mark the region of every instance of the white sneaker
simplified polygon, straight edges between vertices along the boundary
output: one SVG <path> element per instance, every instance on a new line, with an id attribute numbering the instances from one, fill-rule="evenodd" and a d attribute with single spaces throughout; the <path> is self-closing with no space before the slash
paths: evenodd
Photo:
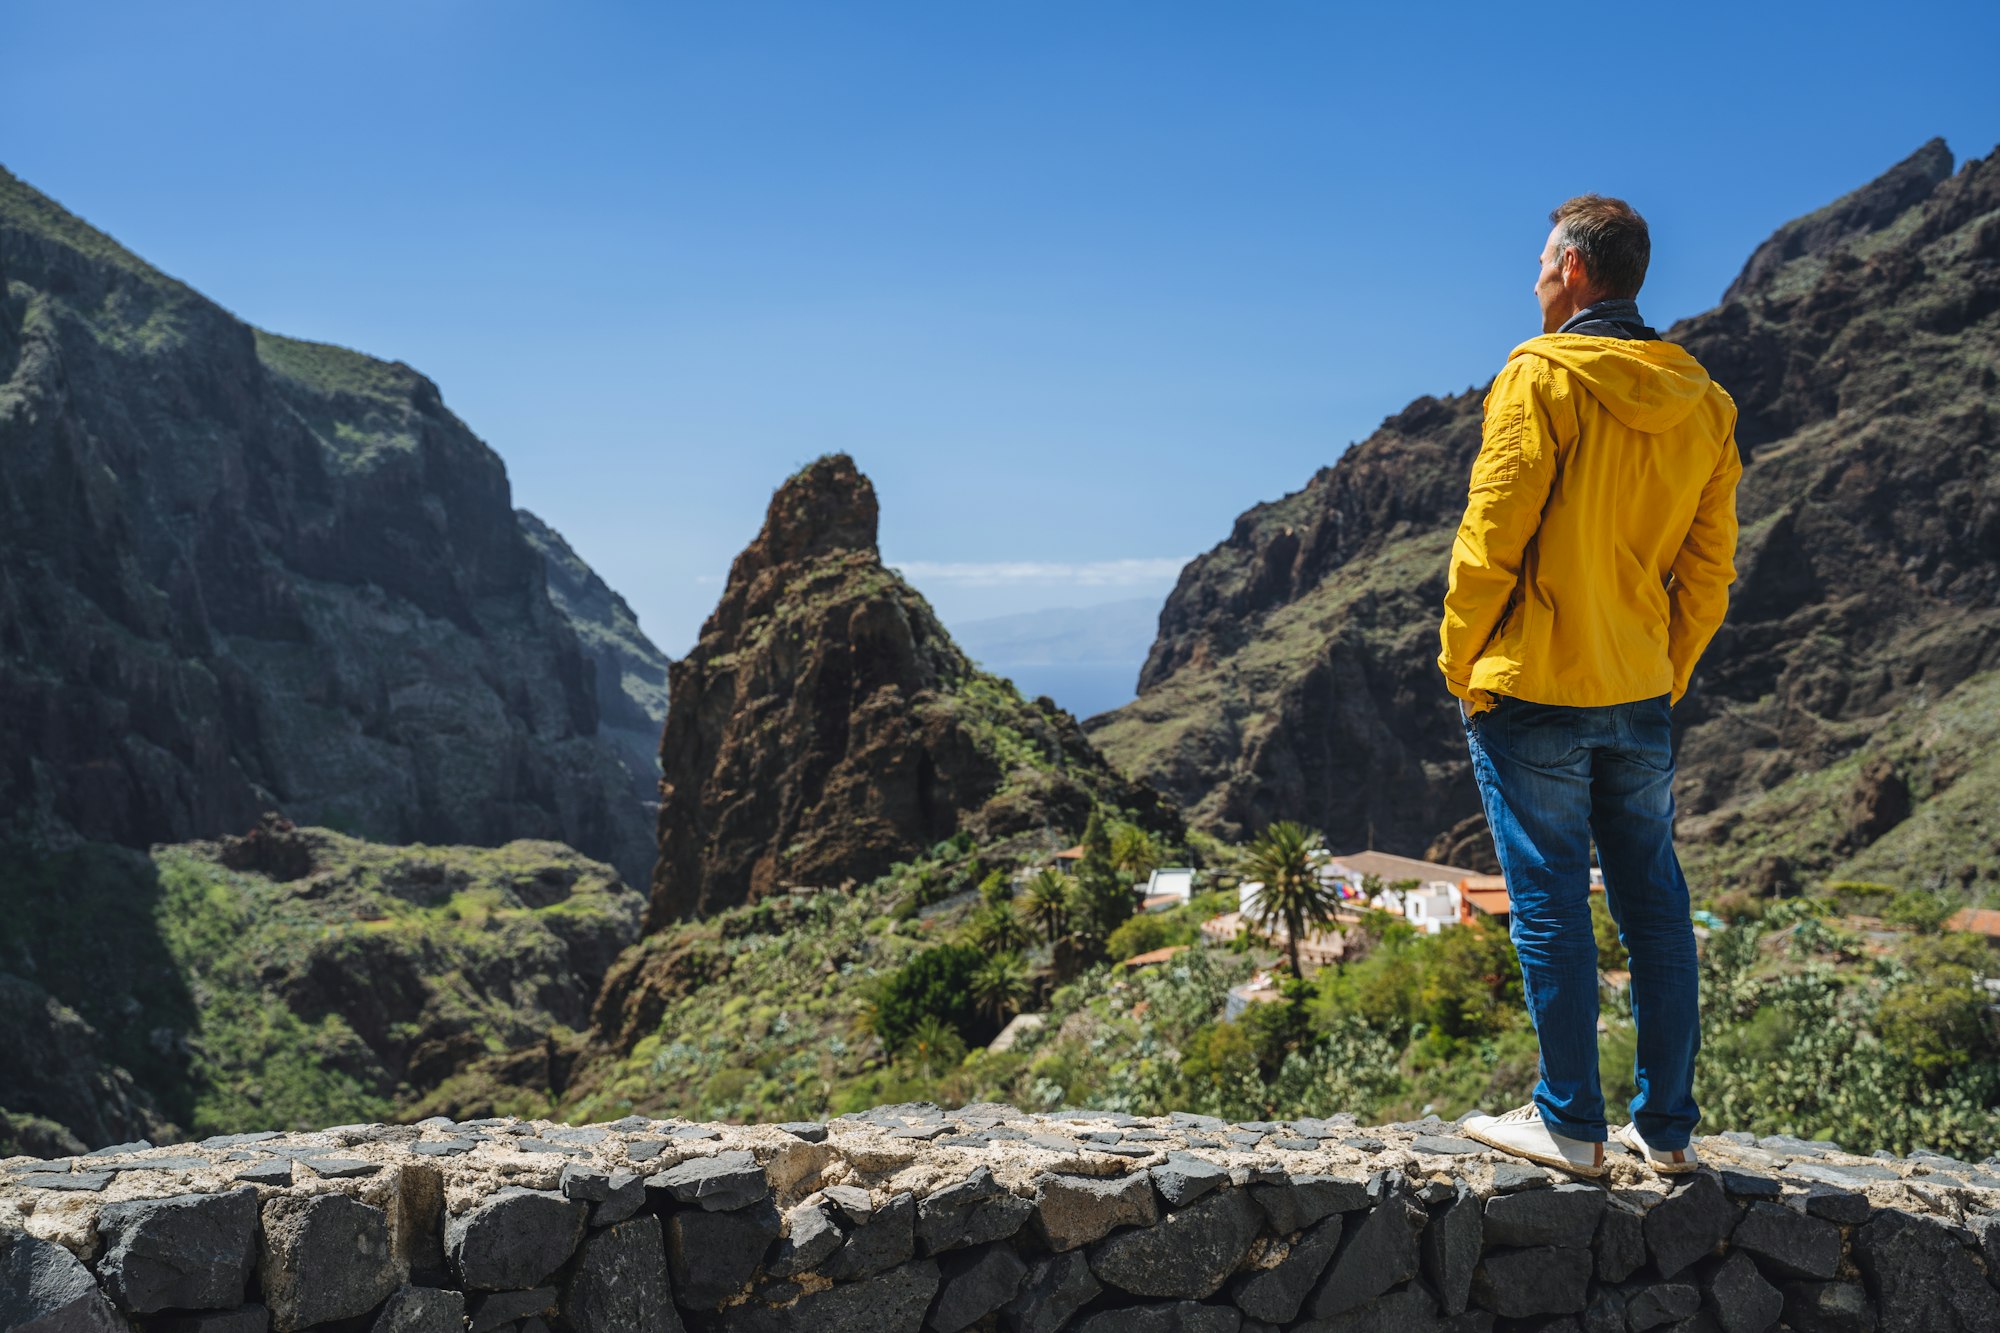
<path id="1" fill-rule="evenodd" d="M 1599 1176 L 1605 1173 L 1604 1144 L 1557 1135 L 1548 1129 L 1535 1106 L 1531 1103 L 1499 1116 L 1473 1116 L 1459 1126 L 1464 1134 L 1484 1144 L 1539 1164 L 1586 1176 Z"/>
<path id="2" fill-rule="evenodd" d="M 1614 1131 L 1618 1140 L 1639 1154 L 1658 1174 L 1679 1174 L 1695 1171 L 1700 1163 L 1692 1145 L 1682 1150 L 1660 1151 L 1647 1144 L 1633 1123 L 1627 1123 Z"/>

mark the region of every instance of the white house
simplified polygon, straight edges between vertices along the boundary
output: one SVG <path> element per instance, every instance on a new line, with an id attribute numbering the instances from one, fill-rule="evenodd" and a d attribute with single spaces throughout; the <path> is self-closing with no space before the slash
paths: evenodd
<path id="1" fill-rule="evenodd" d="M 1187 904 L 1193 895 L 1196 873 L 1192 868 L 1167 867 L 1153 870 L 1145 884 L 1136 887 L 1141 897 L 1143 910 L 1150 912 L 1164 911 Z"/>
<path id="2" fill-rule="evenodd" d="M 1402 895 L 1402 913 L 1411 925 L 1427 934 L 1437 934 L 1446 926 L 1459 924 L 1461 915 L 1460 890 L 1454 883 L 1441 886 L 1410 890 Z"/>
<path id="3" fill-rule="evenodd" d="M 1331 855 L 1318 868 L 1323 882 L 1340 885 L 1343 896 L 1365 901 L 1368 905 L 1403 916 L 1412 926 L 1432 935 L 1460 921 L 1462 909 L 1459 884 L 1475 871 L 1369 850 L 1354 853 Z M 1382 887 L 1370 897 L 1365 885 L 1371 877 Z M 1401 889 L 1388 887 L 1399 884 L 1406 885 Z"/>

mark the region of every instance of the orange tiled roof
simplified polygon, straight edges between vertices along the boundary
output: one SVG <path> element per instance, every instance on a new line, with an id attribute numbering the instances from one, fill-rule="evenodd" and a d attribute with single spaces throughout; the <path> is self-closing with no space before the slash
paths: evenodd
<path id="1" fill-rule="evenodd" d="M 1957 912 L 1946 922 L 1947 928 L 1956 931 L 1967 931 L 1983 935 L 1991 939 L 2000 939 L 2000 910 L 1967 908 Z"/>
<path id="2" fill-rule="evenodd" d="M 1123 961 L 1122 966 L 1129 968 L 1136 968 L 1166 961 L 1190 946 L 1176 945 L 1154 950 L 1131 957 Z"/>

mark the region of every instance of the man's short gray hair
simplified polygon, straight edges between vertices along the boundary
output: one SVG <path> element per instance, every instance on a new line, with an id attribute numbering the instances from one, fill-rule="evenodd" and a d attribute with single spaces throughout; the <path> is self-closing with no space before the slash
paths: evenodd
<path id="1" fill-rule="evenodd" d="M 1647 225 L 1639 213 L 1623 200 L 1586 193 L 1569 199 L 1550 213 L 1550 222 L 1555 224 L 1554 253 L 1558 258 L 1564 249 L 1573 249 L 1594 286 L 1608 297 L 1635 298 L 1644 282 L 1650 257 L 1650 240 Z"/>

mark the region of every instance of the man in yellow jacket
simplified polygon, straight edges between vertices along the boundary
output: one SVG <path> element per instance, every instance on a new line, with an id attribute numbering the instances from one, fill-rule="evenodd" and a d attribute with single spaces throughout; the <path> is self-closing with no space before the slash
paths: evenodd
<path id="1" fill-rule="evenodd" d="M 1686 884 L 1672 845 L 1672 709 L 1725 612 L 1736 540 L 1735 492 L 1740 473 L 1733 402 L 1691 355 L 1642 323 L 1636 303 L 1651 251 L 1646 222 L 1624 201 L 1585 194 L 1555 209 L 1536 284 L 1546 332 L 1516 347 L 1485 399 L 1484 435 L 1452 553 L 1438 662 L 1464 719 L 1469 752 L 1511 899 L 1510 925 L 1541 1050 L 1540 1079 L 1528 1106 L 1466 1121 L 1468 1135 L 1523 1157 L 1588 1175 L 1602 1174 L 1607 1128 L 1597 1063 L 1598 976 L 1589 901 L 1592 841 L 1631 969 L 1637 1096 L 1617 1137 L 1662 1173 L 1694 1169 L 1692 1080 L 1699 1039 L 1696 960 Z"/>

